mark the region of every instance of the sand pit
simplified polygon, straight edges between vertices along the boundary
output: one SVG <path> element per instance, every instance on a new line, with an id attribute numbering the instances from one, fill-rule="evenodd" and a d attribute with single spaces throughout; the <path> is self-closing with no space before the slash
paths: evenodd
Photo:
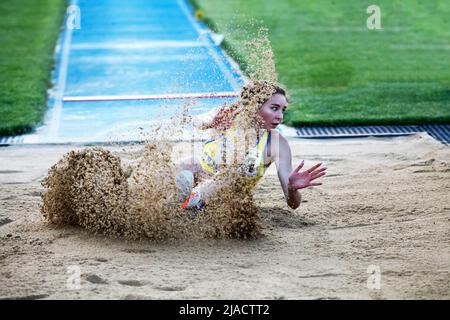
<path id="1" fill-rule="evenodd" d="M 255 190 L 254 199 L 258 205 L 263 226 L 262 237 L 252 240 L 198 238 L 155 242 L 149 239 L 134 240 L 97 235 L 78 226 L 50 225 L 44 221 L 40 211 L 42 186 L 41 182 L 50 167 L 75 147 L 69 146 L 17 146 L 0 148 L 0 197 L 0 298 L 60 299 L 303 299 L 450 299 L 450 255 L 449 251 L 450 229 L 450 148 L 440 144 L 425 134 L 405 137 L 313 140 L 289 139 L 295 163 L 305 158 L 307 165 L 320 161 L 324 161 L 329 169 L 321 187 L 308 189 L 302 192 L 304 202 L 295 212 L 287 207 L 273 165 Z M 104 147 L 131 165 L 144 152 L 143 145 Z M 380 270 L 379 290 L 370 281 L 370 270 Z M 174 149 L 184 150 L 180 142 Z"/>

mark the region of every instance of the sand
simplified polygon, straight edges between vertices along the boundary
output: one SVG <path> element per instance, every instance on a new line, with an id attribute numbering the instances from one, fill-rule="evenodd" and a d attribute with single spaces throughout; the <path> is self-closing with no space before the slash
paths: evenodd
<path id="1" fill-rule="evenodd" d="M 303 190 L 303 204 L 293 211 L 286 205 L 273 165 L 257 187 L 254 194 L 264 226 L 262 237 L 254 240 L 222 239 L 201 239 L 164 241 L 130 240 L 99 235 L 75 226 L 54 226 L 45 222 L 40 212 L 42 186 L 41 182 L 50 167 L 69 151 L 83 148 L 71 146 L 13 146 L 0 148 L 0 298 L 31 299 L 450 299 L 450 149 L 425 134 L 391 138 L 321 139 L 288 139 L 293 151 L 294 164 L 306 159 L 306 167 L 322 160 L 328 166 L 328 175 L 322 178 L 323 186 Z M 131 164 L 143 151 L 143 147 L 138 145 L 105 147 Z M 369 273 L 378 269 L 380 277 Z M 183 145 L 178 143 L 177 148 L 182 151 Z"/>

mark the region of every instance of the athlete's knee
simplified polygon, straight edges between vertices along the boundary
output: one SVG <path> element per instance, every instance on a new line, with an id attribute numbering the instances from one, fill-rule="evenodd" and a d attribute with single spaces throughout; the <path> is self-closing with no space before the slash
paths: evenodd
<path id="1" fill-rule="evenodd" d="M 193 157 L 187 157 L 189 158 L 185 158 L 176 163 L 177 171 L 181 171 L 186 170 L 192 171 L 194 173 L 198 171 L 199 165 L 198 160 L 197 160 Z"/>
<path id="2" fill-rule="evenodd" d="M 188 170 L 182 170 L 177 173 L 176 178 L 176 185 L 178 189 L 179 195 L 181 199 L 186 199 L 189 195 L 194 187 L 194 175 L 192 171 Z"/>

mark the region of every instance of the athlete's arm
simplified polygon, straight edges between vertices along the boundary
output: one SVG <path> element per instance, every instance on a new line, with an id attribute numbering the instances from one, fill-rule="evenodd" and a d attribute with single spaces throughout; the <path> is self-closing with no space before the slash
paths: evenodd
<path id="1" fill-rule="evenodd" d="M 193 124 L 195 128 L 202 130 L 210 128 L 215 117 L 220 109 L 220 107 L 218 107 L 206 113 L 198 115 L 193 118 Z"/>
<path id="2" fill-rule="evenodd" d="M 290 147 L 286 139 L 278 133 L 273 136 L 278 142 L 272 140 L 272 155 L 274 156 L 280 183 L 284 193 L 287 204 L 293 209 L 299 208 L 301 201 L 301 195 L 297 190 L 308 187 L 321 185 L 321 183 L 311 182 L 314 180 L 324 175 L 326 168 L 318 168 L 322 165 L 319 163 L 307 170 L 300 172 L 303 167 L 304 163 L 303 161 L 299 164 L 295 170 L 292 170 L 292 156 Z"/>
<path id="3" fill-rule="evenodd" d="M 278 133 L 274 134 L 273 135 L 271 143 L 272 147 L 272 154 L 274 158 L 280 183 L 287 203 L 292 209 L 298 208 L 301 202 L 301 195 L 298 191 L 293 189 L 289 187 L 289 176 L 292 170 L 291 156 L 291 150 L 289 145 L 287 141 L 283 136 Z"/>

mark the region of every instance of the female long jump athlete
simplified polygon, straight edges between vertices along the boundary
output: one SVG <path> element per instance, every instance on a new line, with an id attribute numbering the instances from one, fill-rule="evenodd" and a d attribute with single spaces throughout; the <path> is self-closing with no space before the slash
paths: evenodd
<path id="1" fill-rule="evenodd" d="M 176 181 L 187 197 L 181 207 L 188 209 L 199 209 L 203 208 L 208 197 L 219 188 L 214 177 L 222 170 L 226 170 L 229 159 L 233 158 L 232 162 L 238 164 L 240 173 L 250 178 L 254 186 L 260 180 L 269 166 L 275 162 L 279 179 L 287 204 L 294 209 L 298 208 L 301 202 L 301 195 L 298 190 L 309 187 L 322 185 L 316 180 L 326 174 L 326 167 L 321 167 L 322 163 L 318 163 L 303 172 L 304 160 L 292 170 L 292 153 L 287 140 L 275 129 L 283 122 L 283 116 L 288 104 L 286 93 L 281 87 L 266 81 L 252 81 L 241 89 L 239 101 L 230 107 L 219 108 L 206 116 L 194 120 L 194 125 L 200 129 L 206 129 L 213 128 L 222 133 L 203 145 L 203 152 L 199 158 L 190 158 L 178 164 L 179 173 Z"/>

